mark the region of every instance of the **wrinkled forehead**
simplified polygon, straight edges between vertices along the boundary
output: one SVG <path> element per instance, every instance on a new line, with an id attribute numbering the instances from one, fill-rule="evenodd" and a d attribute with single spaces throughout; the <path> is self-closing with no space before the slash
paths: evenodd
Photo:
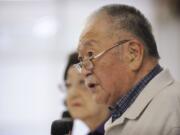
<path id="1" fill-rule="evenodd" d="M 111 47 L 112 43 L 118 39 L 116 38 L 119 38 L 118 34 L 116 33 L 116 29 L 114 29 L 114 24 L 113 26 L 112 20 L 110 17 L 105 14 L 101 13 L 103 14 L 96 15 L 89 19 L 84 28 L 80 37 L 79 43 L 78 46 L 78 52 L 79 56 L 86 56 L 87 52 L 87 51 L 92 49 L 94 53 L 99 52 L 108 48 Z"/>
<path id="2" fill-rule="evenodd" d="M 81 40 L 79 41 L 78 50 L 78 56 L 82 56 L 86 55 L 86 54 L 89 50 L 93 51 L 92 50 L 94 51 L 99 49 L 101 47 L 99 45 L 101 44 L 97 41 L 99 40 L 97 40 L 90 38 L 86 40 Z"/>
<path id="3" fill-rule="evenodd" d="M 79 41 L 78 48 L 78 54 L 82 56 L 86 56 L 84 55 L 88 52 L 86 51 L 92 50 L 90 51 L 96 52 L 100 51 L 100 50 L 105 48 L 104 42 L 107 41 L 108 41 L 107 34 L 107 28 L 105 26 L 101 26 L 101 28 L 96 27 L 92 27 L 92 29 L 89 29 L 89 31 L 86 30 L 81 36 Z"/>

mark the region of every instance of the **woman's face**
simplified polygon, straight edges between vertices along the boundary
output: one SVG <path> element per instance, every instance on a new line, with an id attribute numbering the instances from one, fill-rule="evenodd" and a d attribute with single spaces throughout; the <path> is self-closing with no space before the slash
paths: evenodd
<path id="1" fill-rule="evenodd" d="M 84 120 L 90 117 L 95 117 L 93 116 L 97 115 L 103 111 L 105 107 L 104 105 L 99 105 L 93 100 L 91 92 L 85 87 L 84 80 L 81 74 L 79 74 L 72 66 L 68 71 L 66 84 L 67 90 L 67 105 L 68 109 L 70 112 L 73 118 L 77 118 L 83 120 Z"/>

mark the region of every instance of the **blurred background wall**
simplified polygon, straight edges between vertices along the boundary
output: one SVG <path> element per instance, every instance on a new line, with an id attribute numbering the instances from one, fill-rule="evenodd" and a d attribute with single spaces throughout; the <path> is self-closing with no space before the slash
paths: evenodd
<path id="1" fill-rule="evenodd" d="M 152 24 L 155 37 L 157 41 L 158 47 L 161 57 L 161 64 L 165 67 L 169 68 L 176 79 L 180 80 L 180 44 L 179 46 L 180 40 L 179 14 L 170 11 L 174 8 L 169 8 L 165 2 L 161 0 L 80 0 L 0 0 L 0 135 L 50 135 L 50 130 L 51 122 L 59 117 L 65 108 L 63 102 L 65 97 L 65 93 L 58 90 L 58 84 L 62 83 L 62 78 L 68 54 L 76 49 L 80 33 L 88 15 L 93 11 L 103 5 L 111 3 L 120 3 L 132 5 L 141 10 L 150 21 Z"/>

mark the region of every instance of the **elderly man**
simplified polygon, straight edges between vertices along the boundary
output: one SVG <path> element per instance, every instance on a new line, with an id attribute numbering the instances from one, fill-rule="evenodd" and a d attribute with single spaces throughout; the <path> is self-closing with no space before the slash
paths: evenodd
<path id="1" fill-rule="evenodd" d="M 109 105 L 112 116 L 107 122 L 105 127 L 106 135 L 180 135 L 180 84 L 175 81 L 174 80 L 168 70 L 161 67 L 158 62 L 159 58 L 155 40 L 153 36 L 150 24 L 140 11 L 132 7 L 124 5 L 114 4 L 116 5 L 108 5 L 101 8 L 95 12 L 90 16 L 83 32 L 80 38 L 78 49 L 80 62 L 74 66 L 84 75 L 87 87 L 92 91 L 95 100 L 99 103 L 105 103 Z"/>

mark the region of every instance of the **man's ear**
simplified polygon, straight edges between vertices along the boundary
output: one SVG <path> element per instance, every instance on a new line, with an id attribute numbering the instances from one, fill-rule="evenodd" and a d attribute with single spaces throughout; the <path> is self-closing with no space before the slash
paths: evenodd
<path id="1" fill-rule="evenodd" d="M 144 53 L 144 48 L 143 44 L 139 43 L 141 42 L 135 41 L 133 41 L 129 43 L 128 48 L 128 61 L 129 65 L 128 63 L 130 69 L 133 71 L 137 71 L 141 66 L 143 61 Z"/>

